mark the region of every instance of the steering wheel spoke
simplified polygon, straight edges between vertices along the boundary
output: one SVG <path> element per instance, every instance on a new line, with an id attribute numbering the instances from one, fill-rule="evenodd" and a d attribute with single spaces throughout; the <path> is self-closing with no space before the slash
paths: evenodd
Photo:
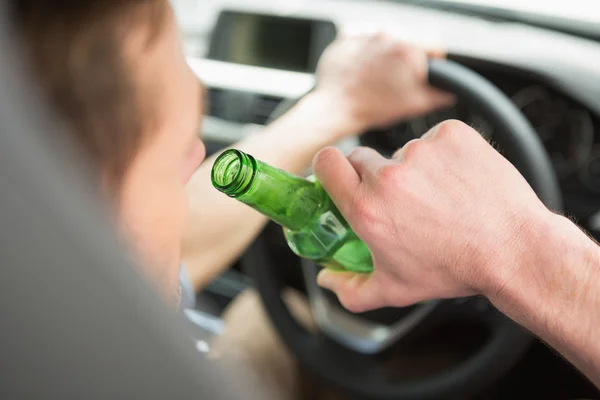
<path id="1" fill-rule="evenodd" d="M 367 354 L 373 354 L 378 353 L 386 349 L 408 334 L 425 320 L 434 310 L 439 302 L 435 301 L 412 307 L 407 311 L 399 309 L 395 312 L 389 313 L 392 320 L 389 324 L 367 319 L 357 314 L 353 314 L 344 309 L 338 301 L 329 293 L 316 284 L 316 279 L 319 268 L 315 263 L 307 260 L 302 260 L 302 264 L 307 292 L 314 319 L 318 327 L 334 341 L 356 352 Z"/>

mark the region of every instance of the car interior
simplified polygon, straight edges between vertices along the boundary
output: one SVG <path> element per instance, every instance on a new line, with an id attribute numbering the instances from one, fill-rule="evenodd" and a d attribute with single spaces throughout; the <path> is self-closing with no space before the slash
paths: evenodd
<path id="1" fill-rule="evenodd" d="M 481 1 L 328 1 L 238 3 L 215 4 L 209 14 L 184 1 L 174 3 L 181 21 L 189 63 L 207 87 L 209 100 L 202 134 L 211 155 L 247 135 L 252 135 L 292 106 L 315 85 L 315 72 L 319 56 L 340 32 L 362 32 L 383 31 L 419 45 L 447 50 L 447 61 L 430 65 L 430 83 L 457 94 L 458 103 L 453 107 L 340 142 L 338 146 L 346 152 L 361 144 L 388 155 L 445 119 L 459 119 L 478 129 L 516 166 L 550 208 L 569 215 L 596 238 L 600 237 L 600 133 L 600 68 L 600 23 L 585 13 L 588 3 L 575 4 L 566 11 L 538 3 L 515 5 Z M 384 309 L 355 315 L 345 310 L 333 294 L 314 285 L 318 266 L 299 259 L 290 251 L 278 226 L 270 224 L 235 266 L 198 295 L 198 311 L 217 316 L 237 294 L 249 287 L 257 287 L 278 333 L 307 370 L 351 396 L 381 398 L 467 398 L 598 398 L 599 392 L 558 354 L 501 316 L 486 299 L 478 297 L 428 303 L 402 309 Z M 279 300 L 279 291 L 287 285 L 307 294 L 320 334 L 309 334 L 298 327 Z M 348 365 L 364 366 L 355 370 Z"/>
<path id="2" fill-rule="evenodd" d="M 0 314 L 4 319 L 0 348 L 0 398 L 14 398 L 14 392 L 38 399 L 51 392 L 59 398 L 208 398 L 235 398 L 227 376 L 220 376 L 184 339 L 192 330 L 201 344 L 206 330 L 221 330 L 221 315 L 234 298 L 248 288 L 256 288 L 275 330 L 307 374 L 336 399 L 600 399 L 600 391 L 556 352 L 495 309 L 488 300 L 480 296 L 426 302 L 403 308 L 388 308 L 355 314 L 344 309 L 333 293 L 316 286 L 317 264 L 296 257 L 287 245 L 280 227 L 269 223 L 234 266 L 197 295 L 196 310 L 185 310 L 193 326 L 188 331 L 130 269 L 119 267 L 129 263 L 89 189 L 60 156 L 50 157 L 49 147 L 62 156 L 60 145 L 37 136 L 54 122 L 32 98 L 10 56 L 0 62 L 0 109 L 0 185 L 3 195 L 0 211 L 0 253 L 6 256 L 1 272 Z M 324 49 L 342 32 L 384 31 L 423 46 L 446 49 L 446 60 L 430 60 L 428 80 L 433 86 L 456 94 L 456 106 L 382 129 L 362 133 L 336 144 L 345 152 L 364 144 L 387 156 L 445 119 L 459 119 L 473 126 L 517 167 L 544 203 L 557 212 L 565 213 L 600 241 L 600 14 L 585 0 L 569 2 L 568 8 L 559 2 L 471 0 L 387 0 L 219 1 L 172 0 L 184 37 L 188 63 L 207 88 L 208 104 L 201 133 L 210 156 L 248 135 L 257 133 L 315 87 L 317 62 Z M 286 286 L 306 294 L 318 330 L 309 332 L 298 323 L 281 297 Z M 0 54 L 11 51 L 4 37 L 0 35 Z M 262 397 L 248 389 L 245 398 Z M 81 299 L 75 308 L 68 299 Z"/>

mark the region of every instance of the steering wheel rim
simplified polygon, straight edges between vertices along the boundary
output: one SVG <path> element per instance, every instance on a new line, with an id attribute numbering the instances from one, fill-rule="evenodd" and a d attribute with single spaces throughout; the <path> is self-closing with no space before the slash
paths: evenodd
<path id="1" fill-rule="evenodd" d="M 265 308 L 280 336 L 301 363 L 323 379 L 354 395 L 366 398 L 389 399 L 437 398 L 476 392 L 499 378 L 516 362 L 528 348 L 532 338 L 527 332 L 506 318 L 494 328 L 492 339 L 476 354 L 452 369 L 413 381 L 389 381 L 381 369 L 370 356 L 353 352 L 335 342 L 322 334 L 309 333 L 295 320 L 282 299 L 281 295 L 284 285 L 277 272 L 278 268 L 269 257 L 268 244 L 262 235 L 255 241 L 241 261 L 254 279 Z M 519 170 L 546 205 L 555 210 L 562 209 L 562 201 L 558 183 L 550 160 L 541 142 L 530 123 L 500 90 L 480 75 L 465 67 L 447 60 L 430 60 L 429 65 L 429 81 L 433 86 L 455 94 L 462 101 L 489 121 L 496 129 L 495 140 L 504 151 L 505 155 Z"/>

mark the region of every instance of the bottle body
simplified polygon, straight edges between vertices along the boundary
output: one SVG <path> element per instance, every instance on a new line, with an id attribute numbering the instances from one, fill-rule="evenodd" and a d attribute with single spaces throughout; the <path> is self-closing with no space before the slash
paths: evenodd
<path id="1" fill-rule="evenodd" d="M 373 268 L 371 253 L 366 245 L 357 237 L 320 184 L 312 177 L 313 190 L 322 194 L 321 205 L 310 222 L 300 229 L 294 230 L 283 227 L 284 235 L 289 246 L 298 256 L 312 260 L 327 268 L 357 272 L 371 272 Z M 302 197 L 298 196 L 298 201 L 302 201 Z"/>
<path id="2" fill-rule="evenodd" d="M 237 150 L 227 150 L 217 158 L 213 167 L 212 176 L 213 185 L 222 192 L 246 204 L 265 215 L 282 226 L 287 243 L 293 252 L 299 256 L 311 260 L 328 268 L 358 272 L 371 272 L 373 268 L 371 253 L 365 243 L 360 240 L 352 230 L 319 182 L 313 177 L 306 179 L 293 175 L 256 160 L 251 156 Z"/>

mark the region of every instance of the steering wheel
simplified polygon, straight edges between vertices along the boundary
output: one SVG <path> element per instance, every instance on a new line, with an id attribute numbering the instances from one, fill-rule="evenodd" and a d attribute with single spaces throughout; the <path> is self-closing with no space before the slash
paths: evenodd
<path id="1" fill-rule="evenodd" d="M 281 338 L 304 366 L 318 376 L 351 394 L 363 398 L 386 399 L 442 398 L 473 393 L 489 385 L 502 376 L 522 357 L 532 340 L 530 334 L 496 310 L 485 299 L 477 298 L 428 302 L 399 310 L 396 321 L 390 324 L 376 323 L 344 311 L 315 283 L 318 266 L 306 260 L 302 261 L 307 293 L 320 332 L 309 332 L 298 323 L 284 303 L 281 294 L 286 285 L 278 270 L 283 266 L 275 264 L 265 235 L 261 235 L 253 244 L 241 262 L 253 277 L 265 308 Z M 563 207 L 558 183 L 549 158 L 540 140 L 526 118 L 498 88 L 477 73 L 459 64 L 445 60 L 430 60 L 428 80 L 435 87 L 455 94 L 459 100 L 485 118 L 494 128 L 494 139 L 502 149 L 505 155 L 518 169 L 546 205 L 557 211 Z M 440 321 L 459 317 L 475 318 L 486 326 L 490 334 L 487 342 L 471 355 L 453 367 L 416 380 L 400 380 L 387 375 L 375 354 L 406 338 L 409 333 L 420 334 L 423 330 L 434 329 Z"/>

